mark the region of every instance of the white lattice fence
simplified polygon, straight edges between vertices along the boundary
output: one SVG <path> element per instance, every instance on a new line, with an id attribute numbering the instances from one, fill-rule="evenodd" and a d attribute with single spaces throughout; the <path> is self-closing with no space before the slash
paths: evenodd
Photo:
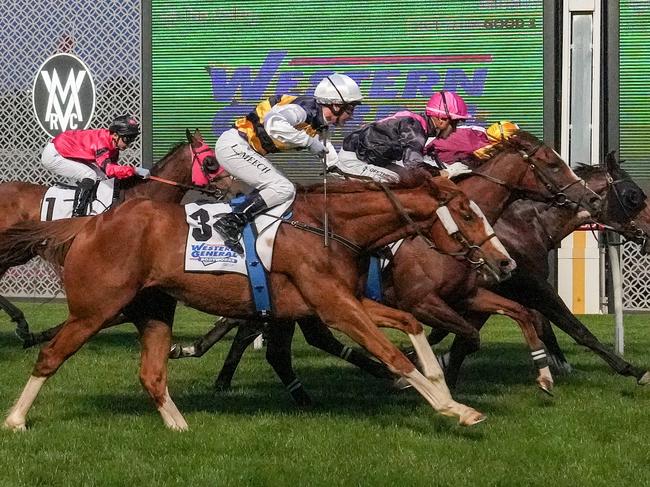
<path id="1" fill-rule="evenodd" d="M 646 311 L 650 310 L 650 256 L 641 255 L 640 250 L 640 246 L 634 243 L 626 242 L 622 247 L 623 299 L 623 306 L 625 310 L 632 311 Z"/>
<path id="2" fill-rule="evenodd" d="M 38 125 L 32 107 L 32 86 L 40 66 L 48 57 L 59 52 L 69 52 L 81 58 L 90 69 L 95 83 L 97 104 L 91 127 L 106 127 L 117 114 L 130 113 L 140 118 L 141 110 L 141 15 L 140 0 L 93 0 L 68 0 L 64 1 L 44 0 L 29 2 L 22 0 L 1 0 L 0 8 L 0 135 L 0 181 L 16 180 L 48 184 L 53 180 L 40 165 L 40 155 L 49 138 Z M 36 262 L 11 270 L 0 282 L 0 294 L 10 296 L 48 297 L 60 294 L 58 279 L 46 263 Z M 138 163 L 141 157 L 139 142 L 121 156 L 122 160 Z"/>

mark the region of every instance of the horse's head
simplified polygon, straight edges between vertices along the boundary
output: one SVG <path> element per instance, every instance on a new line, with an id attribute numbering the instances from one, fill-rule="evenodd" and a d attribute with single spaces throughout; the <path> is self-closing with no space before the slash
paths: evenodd
<path id="1" fill-rule="evenodd" d="M 592 214 L 596 214 L 599 210 L 601 205 L 600 197 L 586 186 L 585 181 L 578 177 L 556 152 L 528 132 L 519 130 L 509 138 L 496 145 L 492 163 L 502 163 L 507 160 L 509 169 L 512 173 L 516 172 L 519 179 L 511 189 L 515 190 L 530 199 L 546 201 L 553 201 L 559 205 L 569 202 L 574 202 Z"/>
<path id="2" fill-rule="evenodd" d="M 465 259 L 482 273 L 487 280 L 495 280 L 499 282 L 509 278 L 516 265 L 514 261 L 498 239 L 479 206 L 468 198 L 454 183 L 445 178 L 434 178 L 435 186 L 432 186 L 432 193 L 438 198 L 439 206 L 436 212 L 438 218 L 434 223 L 431 229 L 431 239 L 435 245 L 435 249 L 442 253 Z"/>
<path id="3" fill-rule="evenodd" d="M 610 227 L 615 231 L 623 235 L 627 239 L 641 244 L 643 253 L 650 253 L 650 209 L 647 203 L 647 196 L 641 187 L 622 169 L 613 152 L 610 152 L 606 157 L 604 167 L 600 167 L 596 170 L 585 169 L 590 173 L 585 178 L 590 186 L 596 191 L 603 195 L 602 211 L 595 218 L 598 222 Z"/>
<path id="4" fill-rule="evenodd" d="M 185 185 L 192 185 L 204 187 L 219 176 L 223 171 L 218 164 L 214 150 L 207 145 L 198 129 L 192 134 L 186 128 L 187 143 L 180 143 L 175 146 L 157 163 L 152 168 L 151 175 Z"/>

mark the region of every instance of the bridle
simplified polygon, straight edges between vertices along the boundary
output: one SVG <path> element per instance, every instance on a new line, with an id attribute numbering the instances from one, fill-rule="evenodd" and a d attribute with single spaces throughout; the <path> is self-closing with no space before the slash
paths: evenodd
<path id="1" fill-rule="evenodd" d="M 528 166 L 528 170 L 523 172 L 517 183 L 513 186 L 504 181 L 476 170 L 471 173 L 507 188 L 512 191 L 524 191 L 522 187 L 522 182 L 529 170 L 533 171 L 536 177 L 554 197 L 553 205 L 562 206 L 568 203 L 573 203 L 581 207 L 584 199 L 590 192 L 585 181 L 579 178 L 574 181 L 563 186 L 559 186 L 555 183 L 554 179 L 549 173 L 548 169 L 544 168 L 535 155 L 544 145 L 541 141 L 527 151 L 522 148 L 517 148 L 517 151 Z M 577 202 L 572 200 L 567 196 L 566 191 L 577 184 L 583 185 L 581 197 Z M 507 143 L 512 143 L 510 138 Z"/>
<path id="2" fill-rule="evenodd" d="M 191 142 L 189 145 L 192 156 L 192 162 L 191 166 L 193 173 L 196 167 L 209 183 L 229 176 L 220 167 L 215 171 L 210 172 L 205 166 L 205 159 L 211 156 L 216 158 L 214 150 L 204 143 L 195 150 Z M 155 181 L 188 190 L 192 190 L 213 196 L 223 196 L 223 190 L 216 188 L 211 190 L 205 186 L 194 184 L 188 185 L 154 175 L 151 175 L 147 178 Z"/>

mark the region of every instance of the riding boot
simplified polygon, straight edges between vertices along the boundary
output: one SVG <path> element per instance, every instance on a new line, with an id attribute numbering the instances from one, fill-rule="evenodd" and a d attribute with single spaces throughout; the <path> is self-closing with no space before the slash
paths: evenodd
<path id="1" fill-rule="evenodd" d="M 72 217 L 78 217 L 86 215 L 87 208 L 91 202 L 93 198 L 93 192 L 95 184 L 94 180 L 90 178 L 83 178 L 78 184 L 78 188 L 79 188 L 75 207 L 72 213 Z"/>
<path id="2" fill-rule="evenodd" d="M 225 244 L 238 253 L 243 255 L 243 249 L 239 242 L 240 236 L 243 229 L 246 224 L 253 221 L 255 216 L 268 208 L 266 203 L 258 192 L 253 192 L 246 196 L 243 202 L 234 207 L 232 213 L 225 214 L 217 219 L 213 225 L 215 230 L 224 237 Z"/>

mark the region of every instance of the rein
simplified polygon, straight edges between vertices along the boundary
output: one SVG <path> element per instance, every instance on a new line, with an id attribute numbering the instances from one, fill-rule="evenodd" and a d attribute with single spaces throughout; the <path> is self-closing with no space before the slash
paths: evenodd
<path id="1" fill-rule="evenodd" d="M 194 185 L 189 185 L 156 176 L 150 175 L 147 179 L 153 180 L 161 183 L 170 185 L 182 188 L 188 190 L 194 190 L 206 194 L 214 196 L 217 195 L 223 195 L 223 191 L 219 189 L 209 189 L 205 187 Z M 213 181 L 228 177 L 227 175 L 222 175 L 224 176 L 219 176 L 213 179 Z"/>

